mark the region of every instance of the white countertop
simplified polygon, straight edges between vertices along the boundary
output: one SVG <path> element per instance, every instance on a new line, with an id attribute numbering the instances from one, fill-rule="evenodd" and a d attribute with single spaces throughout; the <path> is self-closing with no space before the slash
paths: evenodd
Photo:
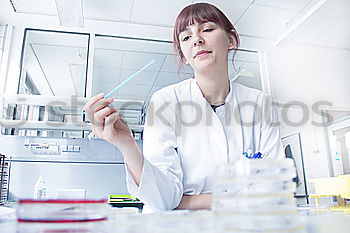
<path id="1" fill-rule="evenodd" d="M 197 227 L 200 232 L 214 232 L 212 231 L 199 229 L 197 225 L 204 225 L 214 219 L 208 219 L 214 215 L 209 211 L 190 212 L 182 211 L 176 211 L 159 214 L 136 214 L 131 211 L 113 211 L 113 215 L 109 221 L 104 224 L 109 228 L 114 230 L 102 231 L 103 232 L 121 232 L 123 228 L 128 233 L 127 229 L 141 226 L 143 230 L 147 230 L 149 228 L 159 227 L 166 232 L 171 229 L 171 232 L 184 232 L 182 229 L 176 230 L 176 226 L 179 226 L 179 222 L 183 220 L 188 222 L 192 222 L 191 218 L 198 218 L 193 223 L 193 230 Z M 307 233 L 350 233 L 350 214 L 329 211 L 310 208 L 299 208 L 299 212 L 303 223 L 305 226 L 305 230 L 300 232 Z M 14 209 L 0 206 L 0 232 L 2 233 L 31 232 L 31 226 L 35 225 L 26 224 L 28 231 L 18 231 L 17 227 L 18 227 L 16 220 L 14 218 Z M 55 226 L 63 226 L 65 229 L 71 225 L 62 223 Z M 79 223 L 79 226 L 84 227 L 84 223 Z M 188 225 L 190 229 L 192 226 Z M 23 226 L 19 229 L 23 229 Z"/>

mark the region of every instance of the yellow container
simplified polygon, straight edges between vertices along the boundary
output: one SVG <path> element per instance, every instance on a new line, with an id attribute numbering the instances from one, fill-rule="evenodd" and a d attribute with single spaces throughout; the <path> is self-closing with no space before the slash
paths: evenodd
<path id="1" fill-rule="evenodd" d="M 318 205 L 318 198 L 321 197 L 338 196 L 342 198 L 350 198 L 350 175 L 341 175 L 341 176 L 325 178 L 310 179 L 309 182 L 310 185 L 314 185 L 314 193 L 310 193 L 310 197 L 315 198 L 316 198 L 316 205 Z"/>

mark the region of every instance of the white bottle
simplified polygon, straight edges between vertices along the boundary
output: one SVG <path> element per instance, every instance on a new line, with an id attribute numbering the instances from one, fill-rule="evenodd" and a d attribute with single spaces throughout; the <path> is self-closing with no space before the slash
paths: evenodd
<path id="1" fill-rule="evenodd" d="M 43 175 L 40 175 L 36 183 L 35 182 L 34 191 L 34 199 L 45 199 L 47 196 L 47 189 L 46 184 L 42 176 Z"/>

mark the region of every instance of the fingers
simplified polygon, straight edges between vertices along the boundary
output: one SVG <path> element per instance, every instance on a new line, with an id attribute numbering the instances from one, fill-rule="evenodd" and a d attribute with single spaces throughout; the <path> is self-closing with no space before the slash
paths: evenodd
<path id="1" fill-rule="evenodd" d="M 99 100 L 90 106 L 90 110 L 95 113 L 96 112 L 97 112 L 113 102 L 113 98 L 108 98 L 104 99 L 104 98 L 100 100 Z"/>
<path id="2" fill-rule="evenodd" d="M 118 115 L 120 115 L 116 112 L 111 113 L 109 116 L 108 115 L 105 119 L 105 125 L 104 130 L 111 132 L 114 130 L 114 124 L 117 119 L 118 119 Z"/>
<path id="3" fill-rule="evenodd" d="M 113 98 L 102 98 L 104 97 L 103 93 L 98 95 L 91 98 L 86 104 L 84 108 L 86 112 L 87 116 L 90 121 L 92 125 L 92 131 L 97 137 L 103 138 L 107 135 L 112 134 L 117 131 L 121 130 L 123 132 L 129 130 L 128 125 L 116 108 L 109 106 L 109 104 L 113 102 Z"/>
<path id="4" fill-rule="evenodd" d="M 103 93 L 100 94 L 91 98 L 92 99 L 88 101 L 84 107 L 87 117 L 88 118 L 90 122 L 94 124 L 96 121 L 94 114 L 102 109 L 106 108 L 109 104 L 113 102 L 113 98 L 103 98 Z"/>
<path id="5" fill-rule="evenodd" d="M 119 120 L 125 125 L 127 125 L 127 123 L 122 117 L 123 115 L 118 113 L 118 120 Z"/>
<path id="6" fill-rule="evenodd" d="M 86 111 L 88 111 L 92 105 L 96 103 L 96 102 L 100 100 L 104 97 L 104 93 L 102 93 L 98 94 L 99 95 L 93 97 L 85 104 L 84 109 Z"/>
<path id="7" fill-rule="evenodd" d="M 98 111 L 103 108 L 109 104 L 113 102 L 114 99 L 112 98 L 104 98 L 104 94 L 102 93 L 98 95 L 93 97 L 85 104 L 84 109 L 87 112 L 93 113 Z"/>
<path id="8" fill-rule="evenodd" d="M 104 127 L 105 129 L 106 124 L 105 119 L 111 114 L 118 111 L 117 110 L 117 109 L 110 107 L 106 107 L 102 109 L 94 114 L 92 118 L 95 120 L 91 121 L 93 131 L 95 131 L 95 133 L 93 133 L 99 137 L 103 137 Z"/>
<path id="9" fill-rule="evenodd" d="M 116 109 L 112 107 L 106 107 L 98 111 L 94 114 L 94 120 L 95 118 L 97 122 L 104 122 L 106 117 L 115 112 L 117 112 L 117 109 Z"/>
<path id="10" fill-rule="evenodd" d="M 126 135 L 127 134 L 131 134 L 131 132 L 127 123 L 122 117 L 122 114 L 121 114 L 117 112 L 114 112 L 105 118 L 104 134 L 113 134 L 118 132 L 118 133 Z"/>

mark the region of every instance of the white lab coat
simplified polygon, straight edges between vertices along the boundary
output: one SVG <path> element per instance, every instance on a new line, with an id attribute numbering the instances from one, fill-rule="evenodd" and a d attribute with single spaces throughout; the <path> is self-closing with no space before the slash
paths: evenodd
<path id="1" fill-rule="evenodd" d="M 150 101 L 144 128 L 143 150 L 144 162 L 140 185 L 136 186 L 127 168 L 127 184 L 129 192 L 154 210 L 170 210 L 176 208 L 179 204 L 183 195 L 197 195 L 203 193 L 211 193 L 213 182 L 215 178 L 215 169 L 217 165 L 222 163 L 233 162 L 245 152 L 249 151 L 266 153 L 268 158 L 280 158 L 284 157 L 278 129 L 276 125 L 271 124 L 271 120 L 276 119 L 272 113 L 270 98 L 262 92 L 236 83 L 230 83 L 231 90 L 225 104 L 225 116 L 228 125 L 233 128 L 233 140 L 227 141 L 222 123 L 202 94 L 194 78 L 172 85 L 168 86 L 154 93 Z M 228 153 L 228 143 L 232 143 L 234 150 Z"/>

